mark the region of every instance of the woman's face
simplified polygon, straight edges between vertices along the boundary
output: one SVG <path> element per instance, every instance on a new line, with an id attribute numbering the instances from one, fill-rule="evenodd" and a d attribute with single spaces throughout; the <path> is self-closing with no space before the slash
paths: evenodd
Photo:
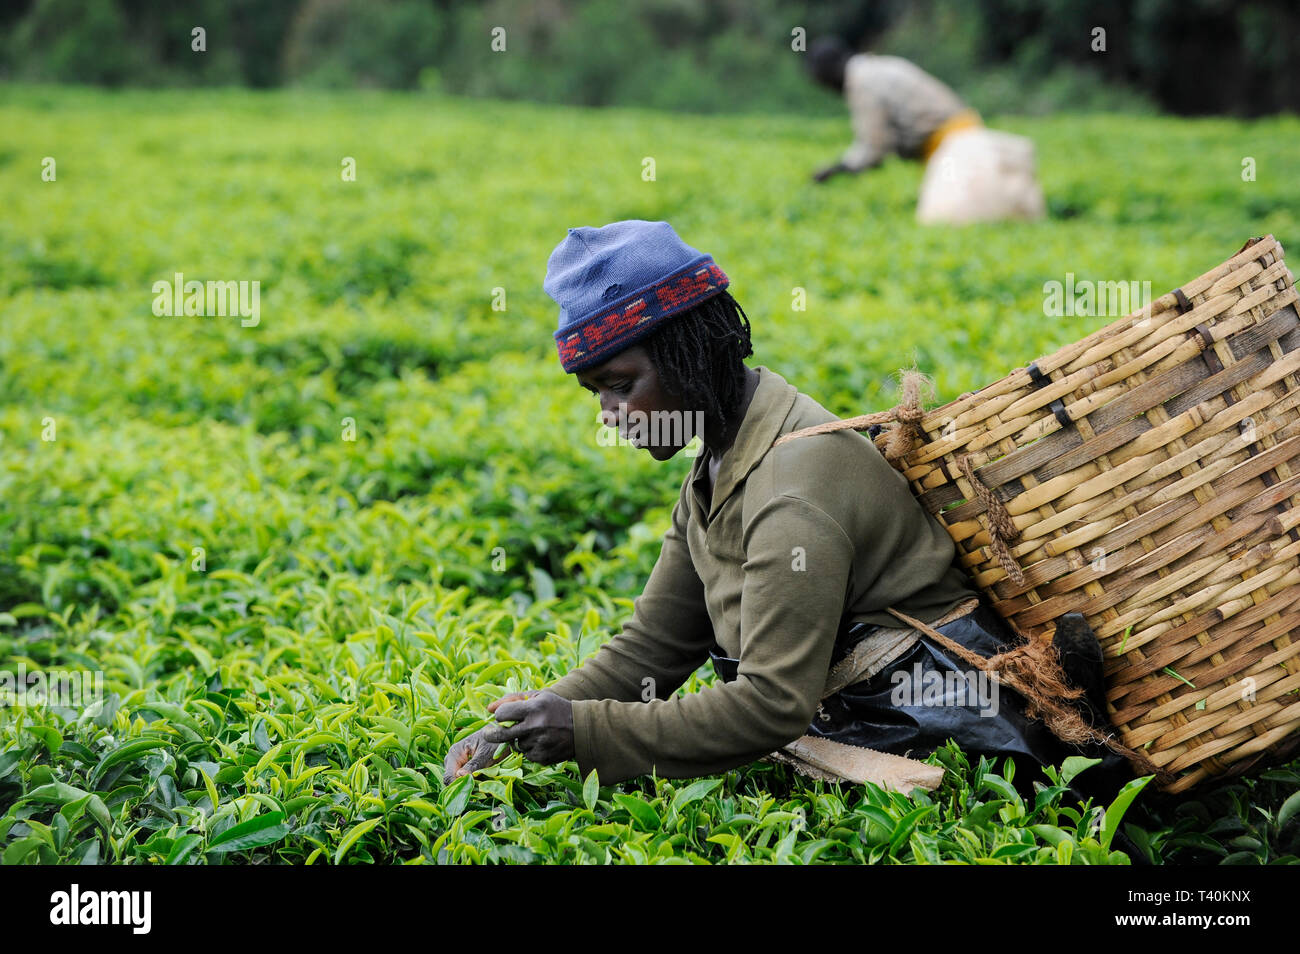
<path id="1" fill-rule="evenodd" d="M 602 421 L 607 426 L 615 428 L 636 446 L 646 450 L 657 460 L 668 460 L 684 447 L 700 428 L 692 425 L 700 415 L 687 413 L 678 396 L 669 394 L 662 386 L 660 377 L 644 346 L 634 345 L 601 364 L 576 373 L 579 384 L 599 398 Z"/>

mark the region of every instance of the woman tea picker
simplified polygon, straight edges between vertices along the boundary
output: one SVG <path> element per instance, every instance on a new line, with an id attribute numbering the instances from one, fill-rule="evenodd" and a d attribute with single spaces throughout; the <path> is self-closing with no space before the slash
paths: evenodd
<path id="1" fill-rule="evenodd" d="M 898 635 L 905 627 L 888 606 L 920 620 L 985 658 L 1019 640 L 971 586 L 948 533 L 917 501 L 904 478 L 867 437 L 851 429 L 772 444 L 782 434 L 837 418 L 770 369 L 743 364 L 752 353 L 748 318 L 727 290 L 729 280 L 712 258 L 683 243 L 668 223 L 635 220 L 570 229 L 549 260 L 544 288 L 561 308 L 556 340 L 562 366 L 598 399 L 605 423 L 626 431 L 632 418 L 702 420 L 703 448 L 683 482 L 658 559 L 630 620 L 596 655 L 544 691 L 510 694 L 489 705 L 497 721 L 453 745 L 446 758 L 447 780 L 491 765 L 500 742 L 509 742 L 532 761 L 548 764 L 575 759 L 583 776 L 595 769 L 604 784 L 650 773 L 676 778 L 714 774 L 760 759 L 806 734 L 922 759 L 951 736 L 971 757 L 983 754 L 1056 764 L 1073 753 L 1104 759 L 1078 780 L 1112 790 L 1132 775 L 1122 759 L 1095 742 L 1076 748 L 1060 741 L 1041 721 L 1025 717 L 1023 698 L 1002 684 L 994 700 L 938 698 L 921 683 L 972 669 L 928 638 L 916 639 L 881 670 L 822 699 L 830 668 L 861 640 Z M 1076 703 L 1092 724 L 1106 726 L 1100 691 L 1100 649 L 1086 625 L 1061 663 L 1090 692 Z M 657 460 L 669 460 L 693 435 L 659 426 L 660 442 L 641 445 Z M 690 695 L 674 692 L 710 656 L 723 681 Z"/>

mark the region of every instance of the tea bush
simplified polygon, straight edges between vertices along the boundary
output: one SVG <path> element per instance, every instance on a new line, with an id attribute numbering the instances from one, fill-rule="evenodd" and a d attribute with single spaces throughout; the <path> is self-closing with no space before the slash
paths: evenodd
<path id="1" fill-rule="evenodd" d="M 666 462 L 598 441 L 595 402 L 559 369 L 551 336 L 556 310 L 540 288 L 547 256 L 567 227 L 633 217 L 670 220 L 687 241 L 716 255 L 753 322 L 756 357 L 841 416 L 892 405 L 898 369 L 917 362 L 946 401 L 1085 334 L 1109 318 L 1043 316 L 1043 283 L 1057 279 L 1149 280 L 1156 295 L 1221 261 L 1253 233 L 1296 237 L 1297 119 L 1245 122 L 1061 116 L 1005 124 L 1036 139 L 1052 216 L 1046 223 L 923 230 L 911 217 L 920 170 L 894 161 L 872 175 L 814 187 L 808 174 L 846 145 L 846 122 L 772 117 L 697 117 L 630 110 L 595 111 L 388 94 L 129 92 L 0 87 L 0 653 L 7 669 L 102 671 L 104 698 L 93 706 L 0 708 L 0 859 L 7 863 L 508 862 L 1129 862 L 1119 832 L 1149 861 L 1295 861 L 1296 764 L 1166 801 L 1136 783 L 1114 806 L 1075 805 L 1064 792 L 1083 760 L 1048 769 L 969 761 L 951 746 L 933 756 L 953 769 L 938 792 L 908 798 L 867 786 L 825 786 L 763 762 L 700 781 L 645 778 L 614 786 L 512 757 L 477 780 L 441 784 L 447 745 L 486 721 L 485 704 L 507 690 L 546 686 L 620 628 L 650 570 L 689 459 Z M 260 281 L 260 318 L 155 316 L 153 283 L 186 280 Z M 1010 783 L 1017 772 L 1040 782 L 1031 802 Z M 683 690 L 712 680 L 704 669 Z"/>

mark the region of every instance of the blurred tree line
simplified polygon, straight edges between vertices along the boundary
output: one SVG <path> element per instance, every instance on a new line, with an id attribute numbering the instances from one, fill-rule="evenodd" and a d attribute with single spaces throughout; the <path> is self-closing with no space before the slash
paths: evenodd
<path id="1" fill-rule="evenodd" d="M 1294 0 L 826 0 L 377 0 L 198 0 L 176 5 L 146 0 L 11 0 L 0 7 L 0 79 L 116 85 L 213 85 L 423 88 L 462 94 L 594 105 L 629 105 L 699 111 L 793 110 L 832 114 L 842 106 L 803 75 L 792 31 L 803 27 L 807 42 L 834 32 L 859 49 L 902 54 L 951 84 L 976 107 L 992 113 L 1114 108 L 1250 115 L 1300 108 L 1300 71 L 1286 68 L 1300 55 L 1300 5 Z M 192 50 L 193 28 L 205 30 L 203 52 Z M 504 27 L 504 50 L 493 49 L 493 30 Z"/>

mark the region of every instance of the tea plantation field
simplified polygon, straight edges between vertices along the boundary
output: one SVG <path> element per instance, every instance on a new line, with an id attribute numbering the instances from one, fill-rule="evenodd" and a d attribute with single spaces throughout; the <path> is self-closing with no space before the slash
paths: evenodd
<path id="1" fill-rule="evenodd" d="M 949 230 L 918 227 L 911 216 L 921 169 L 905 163 L 815 187 L 808 176 L 847 145 L 848 122 L 779 117 L 718 118 L 357 93 L 126 92 L 0 87 L 0 655 L 5 669 L 102 671 L 103 701 L 89 707 L 8 706 L 0 710 L 0 860 L 6 863 L 925 862 L 1128 863 L 1112 838 L 1123 830 L 1146 861 L 1192 863 L 1296 861 L 1297 763 L 1167 802 L 1144 790 L 1128 808 L 1073 804 L 1037 766 L 971 764 L 955 749 L 937 755 L 954 769 L 939 792 L 911 799 L 862 786 L 826 786 L 764 762 L 701 781 L 644 778 L 615 786 L 512 756 L 485 775 L 443 787 L 441 761 L 450 742 L 484 723 L 487 703 L 509 689 L 545 687 L 618 631 L 652 566 L 688 459 L 659 464 L 632 448 L 601 446 L 594 400 L 561 371 L 552 342 L 556 310 L 541 288 L 547 255 L 569 227 L 629 218 L 668 219 L 687 242 L 713 253 L 753 322 L 756 357 L 841 416 L 892 406 L 896 371 L 916 361 L 946 402 L 1110 321 L 1110 316 L 1045 317 L 1045 281 L 1150 281 L 1155 296 L 1206 270 L 1265 232 L 1300 249 L 1300 120 L 1229 121 L 1080 116 L 996 123 L 1036 140 L 1051 221 Z M 258 318 L 155 315 L 155 281 L 259 282 Z M 1037 801 L 1023 801 L 1007 779 L 1031 771 L 1043 784 Z"/>

